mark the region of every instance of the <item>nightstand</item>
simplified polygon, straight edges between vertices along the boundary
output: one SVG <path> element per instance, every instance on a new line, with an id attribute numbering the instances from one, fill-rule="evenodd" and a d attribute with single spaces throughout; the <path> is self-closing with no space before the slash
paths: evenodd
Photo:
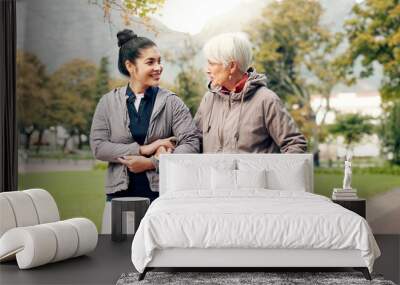
<path id="1" fill-rule="evenodd" d="M 366 199 L 358 198 L 359 199 L 349 200 L 334 200 L 332 199 L 333 202 L 338 204 L 345 208 L 354 212 L 358 214 L 364 218 L 366 218 Z"/>
<path id="2" fill-rule="evenodd" d="M 122 221 L 123 219 L 122 215 L 124 211 L 135 211 L 135 231 L 137 231 L 138 227 L 148 208 L 150 204 L 150 199 L 141 197 L 121 197 L 119 198 L 113 198 L 111 202 L 112 204 L 112 211 L 111 215 L 112 223 L 112 233 L 111 235 L 112 241 L 122 241 L 126 239 L 127 235 L 122 233 L 123 229 Z"/>

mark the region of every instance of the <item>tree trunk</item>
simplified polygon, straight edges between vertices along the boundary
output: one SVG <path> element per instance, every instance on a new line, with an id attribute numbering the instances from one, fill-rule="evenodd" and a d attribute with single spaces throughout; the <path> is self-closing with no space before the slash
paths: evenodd
<path id="1" fill-rule="evenodd" d="M 41 129 L 39 131 L 38 141 L 36 151 L 36 153 L 39 153 L 42 143 L 42 142 L 44 131 L 45 130 Z"/>
<path id="2" fill-rule="evenodd" d="M 80 131 L 78 133 L 78 149 L 81 150 L 82 150 L 83 144 L 81 137 L 81 135 L 82 135 Z"/>
<path id="3" fill-rule="evenodd" d="M 26 135 L 25 148 L 27 150 L 31 149 L 30 148 L 30 142 L 32 133 L 30 133 L 26 132 L 25 135 Z"/>
<path id="4" fill-rule="evenodd" d="M 316 118 L 316 114 L 312 111 L 312 118 L 315 123 L 315 127 L 313 131 L 313 137 L 314 141 L 313 150 L 314 165 L 318 167 L 320 166 L 319 147 L 319 133 L 317 130 Z M 325 96 L 326 102 L 326 108 L 319 126 L 320 130 L 324 127 L 326 118 L 331 109 L 330 104 L 330 90 L 333 88 L 329 88 L 329 91 L 326 92 L 327 95 Z M 328 160 L 328 166 L 331 167 L 332 165 L 332 161 L 330 157 Z"/>
<path id="5" fill-rule="evenodd" d="M 316 121 L 316 115 L 312 110 L 310 106 L 310 119 L 315 125 L 315 126 L 312 131 L 313 143 L 312 151 L 313 157 L 314 165 L 318 167 L 320 166 L 319 149 L 319 136 L 318 127 Z"/>
<path id="6" fill-rule="evenodd" d="M 30 132 L 25 130 L 24 133 L 26 135 L 25 148 L 27 150 L 31 149 L 30 148 L 31 142 L 31 137 L 34 131 L 35 130 L 30 131 Z"/>
<path id="7" fill-rule="evenodd" d="M 67 149 L 67 144 L 69 140 L 69 137 L 65 138 L 64 139 L 63 147 L 62 150 L 63 148 L 63 153 L 66 153 Z"/>

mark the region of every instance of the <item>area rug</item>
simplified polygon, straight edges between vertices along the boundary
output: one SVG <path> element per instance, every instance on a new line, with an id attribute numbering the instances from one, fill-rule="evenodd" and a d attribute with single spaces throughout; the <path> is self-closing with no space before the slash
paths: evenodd
<path id="1" fill-rule="evenodd" d="M 139 273 L 132 273 L 122 274 L 115 285 L 154 284 L 161 285 L 165 284 L 178 285 L 195 284 L 232 285 L 236 284 L 239 285 L 253 284 L 282 285 L 313 284 L 336 285 L 357 284 L 396 285 L 392 281 L 384 280 L 381 275 L 372 275 L 373 281 L 366 280 L 361 272 L 320 272 L 316 273 L 312 272 L 151 272 L 147 273 L 144 280 L 138 281 Z"/>

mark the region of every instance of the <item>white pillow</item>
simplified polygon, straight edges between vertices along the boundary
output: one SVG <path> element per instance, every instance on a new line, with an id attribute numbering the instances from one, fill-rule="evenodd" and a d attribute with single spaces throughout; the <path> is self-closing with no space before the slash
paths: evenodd
<path id="1" fill-rule="evenodd" d="M 236 178 L 237 183 L 237 187 L 238 189 L 243 188 L 267 188 L 267 173 L 266 169 L 261 169 L 263 170 L 236 170 L 237 180 Z"/>
<path id="2" fill-rule="evenodd" d="M 285 171 L 278 169 L 270 169 L 267 173 L 268 189 L 278 190 L 299 191 L 306 191 L 307 187 L 307 183 L 305 173 L 305 163 L 293 165 L 290 171 Z"/>
<path id="3" fill-rule="evenodd" d="M 168 183 L 167 187 L 168 191 L 182 191 L 196 189 L 210 189 L 210 179 L 207 179 L 210 170 L 209 167 L 190 167 L 180 164 L 173 163 L 169 163 L 168 172 L 169 174 L 168 179 Z"/>
<path id="4" fill-rule="evenodd" d="M 213 167 L 211 169 L 211 189 L 214 190 L 222 189 L 229 190 L 236 190 L 236 170 L 226 169 L 217 169 Z"/>
<path id="5" fill-rule="evenodd" d="M 307 174 L 309 171 L 307 162 L 303 160 L 299 161 L 287 160 L 280 160 L 262 159 L 246 160 L 242 159 L 237 161 L 239 170 L 245 170 L 258 171 L 261 169 L 266 169 L 266 174 L 267 188 L 273 190 L 305 191 L 310 188 L 309 184 L 312 182 L 307 180 Z"/>
<path id="6" fill-rule="evenodd" d="M 213 163 L 213 166 L 201 164 L 194 164 L 187 161 L 183 162 L 173 162 L 169 161 L 167 165 L 167 171 L 168 175 L 167 179 L 166 188 L 167 191 L 175 191 L 198 190 L 211 190 L 212 187 L 211 182 L 211 168 L 220 169 L 234 169 L 235 165 L 235 161 L 218 161 Z"/>
<path id="7" fill-rule="evenodd" d="M 227 190 L 237 190 L 243 188 L 267 188 L 267 183 L 266 170 L 238 170 L 222 169 L 218 169 L 212 168 L 211 173 L 211 189 L 214 190 L 222 189 Z"/>

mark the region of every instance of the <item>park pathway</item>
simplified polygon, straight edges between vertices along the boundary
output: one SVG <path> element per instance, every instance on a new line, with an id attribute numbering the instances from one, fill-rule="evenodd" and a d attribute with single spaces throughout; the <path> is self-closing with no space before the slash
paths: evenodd
<path id="1" fill-rule="evenodd" d="M 392 190 L 379 195 L 373 197 L 367 200 L 367 219 L 371 227 L 374 234 L 400 234 L 400 187 Z"/>
<path id="2" fill-rule="evenodd" d="M 64 160 L 48 159 L 47 160 L 41 159 L 31 159 L 24 162 L 19 162 L 18 169 L 19 173 L 43 172 L 58 171 L 85 171 L 92 170 L 95 164 L 95 160 L 68 160 L 62 159 Z"/>

